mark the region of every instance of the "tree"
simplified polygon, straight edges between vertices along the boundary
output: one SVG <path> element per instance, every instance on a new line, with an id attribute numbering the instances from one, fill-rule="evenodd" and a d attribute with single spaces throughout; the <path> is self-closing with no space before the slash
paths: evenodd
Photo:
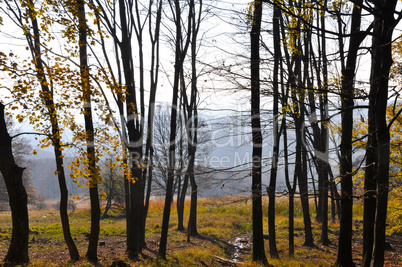
<path id="1" fill-rule="evenodd" d="M 143 236 L 145 240 L 145 231 L 146 219 L 148 211 L 151 192 L 151 188 L 153 177 L 153 158 L 154 154 L 153 139 L 154 117 L 155 111 L 155 101 L 158 82 L 159 76 L 159 64 L 160 56 L 159 51 L 160 43 L 160 32 L 162 9 L 162 0 L 158 1 L 160 2 L 155 2 L 156 13 L 154 27 L 154 31 L 152 31 L 152 16 L 149 16 L 149 33 L 151 41 L 151 55 L 150 78 L 150 94 L 148 111 L 147 134 L 147 138 L 145 150 L 145 157 L 146 167 L 144 170 L 143 176 L 147 178 L 147 187 L 144 210 L 143 221 Z M 154 1 L 150 0 L 148 11 L 151 15 Z"/>
<path id="2" fill-rule="evenodd" d="M 155 100 L 159 74 L 159 48 L 160 30 L 162 14 L 162 1 L 148 1 L 148 10 L 143 2 L 137 1 L 121 1 L 109 2 L 96 0 L 90 6 L 96 16 L 98 28 L 99 41 L 101 45 L 104 59 L 98 59 L 99 68 L 116 104 L 118 112 L 115 113 L 113 105 L 108 103 L 109 112 L 108 116 L 120 136 L 122 157 L 122 166 L 125 170 L 125 195 L 127 220 L 127 253 L 130 258 L 137 258 L 145 244 L 145 225 L 150 196 L 153 177 L 153 158 L 154 154 L 153 139 L 153 121 L 155 106 Z M 150 86 L 148 114 L 144 114 L 146 109 L 145 103 L 146 65 L 146 53 L 144 49 L 144 32 L 148 23 L 148 28 L 150 44 L 150 66 L 149 70 Z M 138 56 L 135 55 L 135 48 L 138 48 Z M 136 37 L 136 42 L 133 42 L 133 37 Z M 145 140 L 144 130 L 147 131 Z M 108 37 L 112 37 L 112 43 Z M 144 124 L 147 118 L 147 125 Z M 147 192 L 145 197 L 145 187 Z"/>
<path id="3" fill-rule="evenodd" d="M 24 264 L 29 262 L 28 250 L 29 228 L 28 210 L 27 205 L 28 202 L 27 195 L 23 182 L 23 175 L 24 169 L 16 164 L 13 154 L 12 147 L 12 139 L 7 130 L 7 126 L 5 116 L 5 107 L 3 103 L 0 103 L 0 166 L 0 170 L 3 176 L 7 189 L 12 215 L 12 236 L 10 245 L 4 261 L 11 264 Z"/>
<path id="4" fill-rule="evenodd" d="M 23 173 L 23 183 L 27 193 L 28 199 L 28 204 L 34 205 L 38 203 L 44 197 L 35 193 L 35 188 L 32 184 L 32 163 L 29 157 L 32 153 L 33 149 L 28 139 L 21 137 L 23 133 L 14 126 L 16 122 L 12 120 L 6 116 L 6 123 L 8 132 L 11 137 L 12 135 L 12 146 L 14 158 L 16 163 L 20 166 L 25 166 L 25 169 Z M 9 199 L 6 186 L 3 179 L 1 172 L 0 174 L 0 210 L 4 210 L 9 209 Z"/>
<path id="5" fill-rule="evenodd" d="M 182 34 L 182 21 L 181 14 L 182 16 L 181 6 L 178 0 L 175 0 L 173 5 L 170 1 L 169 3 L 174 16 L 175 30 L 175 64 L 173 88 L 173 94 L 171 112 L 170 134 L 169 145 L 169 154 L 168 177 L 163 215 L 162 230 L 158 253 L 158 257 L 165 259 L 166 255 L 167 237 L 169 224 L 171 204 L 173 196 L 172 194 L 173 187 L 175 158 L 176 142 L 177 107 L 178 99 L 180 74 L 182 70 L 184 61 L 190 41 L 192 20 L 191 19 L 191 15 L 193 11 L 194 4 L 194 0 L 190 0 L 189 9 L 189 16 L 188 21 L 186 41 L 184 42 L 184 46 L 181 46 Z"/>
<path id="6" fill-rule="evenodd" d="M 188 100 L 187 95 L 183 92 L 184 115 L 188 144 L 188 151 L 189 159 L 186 174 L 190 177 L 191 189 L 191 194 L 190 213 L 188 225 L 188 236 L 198 236 L 197 225 L 197 200 L 198 188 L 195 177 L 195 159 L 199 140 L 198 137 L 199 123 L 197 102 L 198 98 L 197 73 L 197 40 L 201 22 L 201 17 L 203 6 L 203 1 L 199 0 L 199 5 L 198 18 L 194 7 L 191 16 L 192 23 L 191 50 L 191 84 L 190 101 Z M 192 3 L 194 6 L 194 2 L 190 2 Z"/>
<path id="7" fill-rule="evenodd" d="M 384 266 L 385 231 L 386 225 L 387 209 L 389 185 L 389 171 L 390 139 L 389 126 L 386 120 L 386 115 L 388 96 L 388 86 L 392 62 L 392 35 L 395 27 L 402 17 L 400 14 L 395 20 L 396 7 L 397 1 L 393 0 L 385 0 L 383 1 L 375 1 L 373 13 L 374 17 L 373 27 L 372 50 L 373 48 L 370 81 L 370 93 L 374 95 L 375 101 L 375 105 L 371 106 L 373 116 L 369 118 L 369 121 L 374 118 L 377 145 L 376 150 L 377 161 L 376 178 L 376 209 L 374 227 L 373 249 L 370 266 Z"/>
<path id="8" fill-rule="evenodd" d="M 341 123 L 342 125 L 340 151 L 341 157 L 340 167 L 341 185 L 341 212 L 340 231 L 338 247 L 338 252 L 336 266 L 354 266 L 352 255 L 352 234 L 353 202 L 352 157 L 352 141 L 354 96 L 355 98 L 354 85 L 355 71 L 356 67 L 358 52 L 361 43 L 366 35 L 360 30 L 361 22 L 361 8 L 362 0 L 353 5 L 352 18 L 349 43 L 349 48 L 346 60 L 346 64 L 343 64 L 342 73 L 341 94 L 342 116 Z"/>
<path id="9" fill-rule="evenodd" d="M 270 254 L 272 258 L 279 258 L 279 256 L 276 245 L 275 216 L 275 205 L 276 191 L 277 173 L 280 145 L 280 138 L 281 134 L 279 128 L 279 81 L 278 79 L 281 56 L 280 41 L 280 35 L 279 22 L 281 13 L 277 3 L 274 3 L 273 8 L 273 29 L 274 53 L 273 86 L 273 153 L 270 174 L 270 180 L 268 188 L 267 186 L 267 191 L 269 199 L 268 214 L 269 242 Z"/>
<path id="10" fill-rule="evenodd" d="M 307 149 L 303 137 L 303 126 L 305 118 L 305 106 L 304 102 L 306 91 L 305 79 L 302 76 L 302 61 L 301 52 L 302 50 L 300 33 L 303 27 L 309 27 L 304 24 L 302 14 L 293 12 L 294 7 L 297 3 L 292 3 L 290 13 L 290 17 L 287 22 L 287 26 L 281 19 L 281 25 L 282 39 L 287 41 L 283 42 L 285 60 L 288 73 L 288 83 L 290 87 L 290 95 L 291 103 L 289 106 L 294 122 L 294 126 L 296 138 L 295 153 L 295 163 L 294 172 L 298 182 L 303 214 L 304 227 L 305 237 L 304 246 L 314 247 L 314 239 L 312 233 L 311 219 L 310 215 L 309 204 L 308 181 L 307 176 Z M 286 110 L 289 107 L 285 106 Z"/>
<path id="11" fill-rule="evenodd" d="M 48 25 L 38 23 L 38 19 L 44 17 L 38 16 L 43 14 L 42 10 L 38 11 L 32 1 L 28 1 L 20 5 L 12 6 L 10 1 L 6 1 L 6 6 L 9 12 L 8 15 L 23 31 L 29 49 L 31 53 L 32 59 L 34 66 L 34 72 L 40 88 L 39 94 L 40 100 L 30 99 L 33 104 L 41 103 L 34 107 L 32 111 L 34 115 L 37 109 L 50 123 L 50 127 L 39 121 L 36 116 L 27 116 L 36 129 L 43 130 L 46 137 L 42 142 L 42 148 L 53 144 L 57 169 L 58 179 L 60 190 L 60 214 L 65 241 L 69 250 L 70 258 L 75 261 L 79 259 L 79 254 L 71 235 L 67 211 L 68 197 L 68 193 L 63 165 L 63 143 L 61 139 L 62 130 L 59 125 L 59 113 L 62 108 L 61 105 L 57 105 L 54 100 L 54 89 L 53 85 L 56 79 L 52 79 L 47 76 L 49 69 L 45 66 L 43 57 L 42 48 L 45 46 L 41 39 L 41 33 L 39 25 L 45 26 L 46 30 Z M 15 86 L 13 89 L 15 94 L 26 99 L 31 96 L 34 89 L 31 87 L 29 82 L 24 82 L 25 86 Z M 19 122 L 23 122 L 24 118 L 22 114 L 18 114 L 16 117 Z M 53 71 L 57 72 L 59 69 L 54 68 Z M 26 21 L 32 24 L 25 23 Z M 30 78 L 26 77 L 27 81 Z"/>
<path id="12" fill-rule="evenodd" d="M 101 175 L 103 181 L 100 188 L 103 193 L 103 197 L 106 201 L 104 210 L 102 215 L 102 219 L 108 217 L 108 212 L 113 208 L 125 209 L 124 204 L 124 179 L 123 175 L 119 169 L 118 160 L 114 159 L 115 158 L 110 158 L 103 162 L 104 167 Z"/>
<path id="13" fill-rule="evenodd" d="M 260 116 L 260 42 L 260 36 L 263 5 L 261 1 L 253 1 L 250 5 L 250 18 L 251 24 L 250 39 L 251 57 L 250 55 L 251 85 L 251 115 L 252 137 L 253 146 L 252 159 L 252 211 L 253 233 L 252 237 L 253 241 L 253 261 L 259 262 L 267 266 L 268 262 L 265 253 L 263 236 L 262 213 L 262 185 L 261 181 L 262 169 L 262 140 Z"/>
<path id="14" fill-rule="evenodd" d="M 76 13 L 78 20 L 79 49 L 81 84 L 83 104 L 83 109 L 85 128 L 86 151 L 88 160 L 88 173 L 89 191 L 91 206 L 91 227 L 88 248 L 86 255 L 89 261 L 96 263 L 98 261 L 97 250 L 100 228 L 100 207 L 98 189 L 98 184 L 100 183 L 99 172 L 96 163 L 95 140 L 95 134 L 93 120 L 91 100 L 92 94 L 91 89 L 88 63 L 87 42 L 87 34 L 88 28 L 86 20 L 85 5 L 84 1 L 80 0 L 77 0 L 75 9 L 73 9 Z"/>

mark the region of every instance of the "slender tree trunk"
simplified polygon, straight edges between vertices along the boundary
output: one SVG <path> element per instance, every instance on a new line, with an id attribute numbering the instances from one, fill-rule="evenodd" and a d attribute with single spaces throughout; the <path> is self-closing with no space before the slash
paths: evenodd
<path id="1" fill-rule="evenodd" d="M 293 55 L 293 59 L 295 62 L 295 70 L 290 81 L 291 87 L 292 100 L 294 105 L 293 117 L 295 122 L 296 146 L 296 154 L 295 173 L 297 174 L 303 215 L 305 238 L 304 246 L 315 247 L 312 232 L 311 219 L 309 205 L 309 201 L 307 171 L 307 153 L 306 149 L 303 145 L 303 134 L 302 125 L 304 122 L 304 94 L 303 89 L 300 91 L 298 87 L 305 88 L 301 83 L 301 59 L 300 55 Z M 300 50 L 300 40 L 295 39 L 295 43 L 297 43 Z"/>
<path id="2" fill-rule="evenodd" d="M 374 112 L 377 143 L 377 160 L 378 160 L 376 176 L 376 209 L 374 229 L 374 237 L 372 257 L 370 266 L 384 266 L 385 232 L 386 226 L 389 185 L 389 174 L 390 134 L 386 119 L 386 113 L 388 97 L 388 85 L 390 68 L 393 62 L 392 57 L 392 35 L 396 24 L 394 18 L 397 0 L 385 0 L 383 1 L 374 2 L 374 23 L 372 43 L 372 52 L 371 81 L 376 88 L 369 91 L 375 91 L 376 104 Z"/>
<path id="3" fill-rule="evenodd" d="M 332 220 L 335 221 L 335 217 L 337 213 L 338 217 L 338 220 L 340 220 L 340 200 L 341 198 L 338 191 L 332 171 L 331 166 L 330 168 L 329 166 L 328 171 L 330 178 L 330 183 L 332 200 L 335 202 L 332 208 L 333 215 L 332 216 Z"/>
<path id="4" fill-rule="evenodd" d="M 143 221 L 143 237 L 145 241 L 145 231 L 146 221 L 149 205 L 151 190 L 153 175 L 153 125 L 155 110 L 155 103 L 156 93 L 159 75 L 159 43 L 160 29 L 162 9 L 162 0 L 158 0 L 155 27 L 154 34 L 152 34 L 151 28 L 152 19 L 151 15 L 148 19 L 149 23 L 149 34 L 151 38 L 151 69 L 150 73 L 151 79 L 151 85 L 149 105 L 148 115 L 147 138 L 146 151 L 145 158 L 147 165 L 145 172 L 148 170 L 148 176 L 144 172 L 144 178 L 147 177 L 147 189 L 146 193 L 144 210 Z M 152 10 L 153 0 L 149 0 L 149 10 Z"/>
<path id="5" fill-rule="evenodd" d="M 127 253 L 128 257 L 134 259 L 141 253 L 144 242 L 143 226 L 144 222 L 143 218 L 144 210 L 144 181 L 142 175 L 141 163 L 142 155 L 142 143 L 143 117 L 139 113 L 144 114 L 143 95 L 143 86 L 140 82 L 140 105 L 137 105 L 135 85 L 133 55 L 131 39 L 133 28 L 133 15 L 132 10 L 128 10 L 129 7 L 133 8 L 133 3 L 119 0 L 119 12 L 121 32 L 121 39 L 119 46 L 121 53 L 121 58 L 124 74 L 126 90 L 125 102 L 125 106 L 127 114 L 127 121 L 123 120 L 126 127 L 129 141 L 127 146 L 129 153 L 128 163 L 131 167 L 132 176 L 129 181 L 125 180 L 125 196 L 127 215 Z"/>
<path id="6" fill-rule="evenodd" d="M 36 73 L 38 79 L 41 83 L 42 99 L 50 115 L 49 117 L 51 125 L 52 141 L 56 162 L 57 175 L 60 191 L 60 202 L 59 209 L 63 233 L 64 238 L 70 254 L 70 259 L 77 262 L 80 258 L 78 250 L 71 235 L 68 214 L 68 192 L 64 168 L 61 142 L 60 131 L 58 122 L 57 113 L 53 99 L 53 94 L 48 85 L 43 64 L 41 49 L 40 33 L 37 19 L 35 15 L 33 15 L 34 9 L 34 4 L 31 2 L 28 10 L 32 24 L 33 32 L 34 46 L 30 48 L 33 56 L 36 60 L 35 60 L 37 72 Z M 27 40 L 32 37 L 27 35 Z"/>
<path id="7" fill-rule="evenodd" d="M 323 82 L 322 84 L 323 94 L 319 97 L 320 101 L 321 123 L 320 148 L 321 146 L 322 174 L 321 172 L 322 178 L 323 187 L 322 198 L 322 220 L 321 243 L 326 246 L 330 244 L 330 241 L 328 235 L 328 196 L 329 184 L 328 177 L 330 165 L 329 164 L 329 142 L 328 125 L 329 121 L 328 108 L 328 70 L 327 65 L 328 65 L 326 49 L 327 45 L 326 40 L 327 40 L 326 33 L 326 21 L 324 16 L 320 16 L 321 22 L 321 42 L 322 52 L 321 50 L 322 62 Z M 324 1 L 323 9 L 327 9 L 327 1 Z"/>
<path id="8" fill-rule="evenodd" d="M 284 113 L 283 118 L 282 125 L 285 125 L 283 136 L 284 153 L 285 171 L 285 181 L 288 189 L 289 195 L 289 209 L 288 207 L 289 213 L 289 230 L 288 234 L 289 244 L 289 256 L 293 257 L 294 255 L 294 245 L 295 247 L 294 240 L 294 198 L 296 186 L 297 176 L 294 172 L 293 185 L 291 185 L 289 175 L 289 169 L 288 164 L 289 166 L 288 155 L 288 147 L 287 149 L 288 144 L 286 124 L 286 113 Z M 284 106 L 288 106 L 285 100 L 286 105 Z"/>
<path id="9" fill-rule="evenodd" d="M 194 0 L 191 0 L 189 4 L 189 13 L 187 33 L 187 38 L 185 43 L 182 47 L 181 40 L 182 40 L 181 13 L 181 6 L 179 0 L 175 0 L 172 9 L 175 13 L 175 28 L 176 32 L 175 45 L 175 67 L 173 87 L 173 92 L 170 127 L 169 161 L 168 172 L 168 178 L 166 191 L 164 211 L 163 214 L 162 229 L 158 253 L 158 257 L 165 259 L 166 257 L 167 240 L 171 206 L 173 196 L 172 193 L 174 176 L 176 141 L 177 107 L 180 75 L 180 73 L 183 66 L 183 62 L 189 46 L 191 33 L 191 24 L 192 22 L 190 14 L 193 12 Z"/>
<path id="10" fill-rule="evenodd" d="M 299 186 L 301 197 L 301 202 L 302 206 L 304 223 L 305 235 L 305 241 L 303 246 L 315 247 L 312 231 L 311 219 L 309 205 L 308 183 L 307 174 L 307 164 L 309 164 L 307 157 L 307 152 L 305 147 L 300 143 L 301 149 L 301 155 L 302 159 L 301 160 L 302 165 L 301 172 L 301 176 L 299 176 Z M 304 112 L 302 112 L 300 122 L 304 122 Z M 301 101 L 300 105 L 303 105 L 303 101 Z M 300 132 L 300 139 L 302 134 Z"/>
<path id="11" fill-rule="evenodd" d="M 78 27 L 79 29 L 79 43 L 80 65 L 81 85 L 83 93 L 84 108 L 85 137 L 87 149 L 89 180 L 89 191 L 91 206 L 91 227 L 88 248 L 86 256 L 90 262 L 98 262 L 97 250 L 100 228 L 100 207 L 98 191 L 98 181 L 99 183 L 98 171 L 96 165 L 96 159 L 94 143 L 94 130 L 91 103 L 91 92 L 89 80 L 90 78 L 88 65 L 87 42 L 87 28 L 85 10 L 85 3 L 81 0 L 77 0 L 77 14 L 79 21 Z"/>
<path id="12" fill-rule="evenodd" d="M 191 187 L 191 195 L 190 212 L 188 228 L 189 228 L 189 236 L 198 236 L 199 234 L 197 228 L 197 210 L 198 192 L 198 188 L 195 177 L 195 160 L 198 142 L 198 105 L 197 101 L 198 97 L 197 78 L 197 66 L 196 62 L 197 58 L 197 41 L 198 33 L 201 22 L 201 18 L 203 5 L 203 1 L 199 0 L 199 5 L 198 20 L 196 17 L 196 11 L 191 14 L 193 22 L 192 27 L 191 56 L 191 71 L 192 75 L 191 82 L 191 92 L 190 105 L 187 105 L 188 120 L 186 123 L 186 128 L 187 136 L 190 141 L 188 145 L 189 151 L 189 166 L 188 173 L 190 177 Z"/>
<path id="13" fill-rule="evenodd" d="M 179 181 L 178 184 L 181 185 L 181 179 L 184 168 L 183 141 L 183 117 L 181 113 L 186 111 L 185 102 L 182 98 L 185 98 L 185 87 L 184 74 L 183 69 L 180 74 L 181 78 L 181 91 L 180 100 L 182 109 L 180 109 L 179 116 L 180 139 L 179 142 L 179 155 L 180 159 L 179 160 L 180 164 L 178 178 Z M 184 212 L 185 200 L 187 192 L 189 177 L 188 173 L 186 168 L 184 176 L 183 187 L 178 186 L 177 198 L 177 202 L 176 204 L 177 208 L 178 222 L 178 226 L 177 231 L 185 231 L 184 224 Z M 184 122 L 187 124 L 187 121 Z"/>
<path id="14" fill-rule="evenodd" d="M 303 133 L 302 126 L 304 122 L 305 108 L 304 100 L 305 94 L 304 90 L 305 86 L 302 82 L 301 75 L 302 77 L 301 68 L 301 57 L 299 53 L 292 54 L 292 58 L 290 57 L 287 44 L 285 42 L 285 47 L 284 51 L 290 77 L 289 81 L 291 88 L 291 94 L 293 105 L 293 117 L 295 124 L 296 146 L 296 151 L 295 174 L 297 175 L 303 215 L 305 238 L 304 246 L 314 247 L 314 240 L 312 232 L 311 219 L 309 205 L 308 183 L 307 174 L 307 153 L 306 149 L 303 145 Z M 293 42 L 297 45 L 298 50 L 301 51 L 301 46 L 299 36 L 292 35 Z M 283 21 L 282 24 L 282 39 L 286 38 Z M 293 72 L 292 64 L 294 64 L 294 70 Z M 300 32 L 300 24 L 298 24 L 299 30 Z"/>
<path id="15" fill-rule="evenodd" d="M 27 202 L 28 200 L 22 177 L 23 175 L 24 169 L 17 165 L 14 158 L 12 150 L 12 139 L 9 135 L 7 129 L 7 124 L 5 120 L 5 107 L 2 102 L 0 105 L 0 170 L 3 176 L 7 189 L 11 211 L 12 221 L 12 236 L 9 248 L 6 256 L 4 260 L 4 265 L 25 264 L 29 262 L 28 248 L 29 234 L 29 224 Z"/>
<path id="16" fill-rule="evenodd" d="M 262 2 L 258 1 L 253 1 L 253 12 L 252 27 L 250 35 L 251 41 L 251 114 L 252 136 L 253 143 L 252 162 L 252 212 L 253 234 L 253 248 L 252 252 L 253 256 L 253 261 L 259 262 L 266 265 L 268 263 L 265 252 L 263 236 L 262 211 L 262 192 L 261 188 L 262 156 L 262 138 L 260 120 L 260 57 L 259 53 L 260 47 L 260 33 L 262 14 Z"/>
<path id="17" fill-rule="evenodd" d="M 189 236 L 198 236 L 199 234 L 197 230 L 197 207 L 198 187 L 195 180 L 194 169 L 194 167 L 192 167 L 192 173 L 190 174 L 191 190 L 190 211 L 189 221 L 188 226 Z"/>
<path id="18" fill-rule="evenodd" d="M 378 160 L 377 157 L 377 141 L 375 127 L 375 116 L 374 112 L 376 109 L 375 89 L 377 88 L 376 84 L 378 80 L 372 72 L 371 88 L 369 98 L 368 125 L 368 137 L 366 149 L 366 165 L 364 183 L 364 200 L 363 223 L 363 266 L 368 267 L 370 266 L 374 241 L 374 228 L 376 209 L 376 173 Z"/>
<path id="19" fill-rule="evenodd" d="M 185 229 L 184 226 L 184 210 L 185 200 L 187 192 L 188 184 L 189 180 L 189 176 L 186 174 L 185 174 L 183 182 L 183 185 L 181 189 L 180 198 L 176 201 L 178 201 L 178 211 L 177 209 L 178 217 L 178 229 L 179 231 L 183 231 Z"/>
<path id="20" fill-rule="evenodd" d="M 280 42 L 279 21 L 281 14 L 279 7 L 276 5 L 273 6 L 274 12 L 273 20 L 274 56 L 273 83 L 273 152 L 269 186 L 267 187 L 267 191 L 269 199 L 268 210 L 268 219 L 269 241 L 270 256 L 273 258 L 279 258 L 279 256 L 276 245 L 275 215 L 276 186 L 277 176 L 277 168 L 279 157 L 279 148 L 280 138 L 278 118 L 279 110 L 278 106 L 279 98 L 279 84 L 278 80 L 280 59 L 281 57 L 280 46 Z"/>
<path id="21" fill-rule="evenodd" d="M 352 256 L 352 232 L 353 205 L 352 154 L 352 135 L 353 127 L 354 87 L 353 89 L 354 82 L 357 54 L 360 44 L 363 39 L 357 34 L 360 30 L 361 18 L 361 7 L 357 5 L 363 2 L 360 0 L 354 5 L 352 13 L 351 34 L 349 45 L 349 50 L 347 58 L 346 66 L 343 71 L 342 76 L 343 77 L 341 86 L 342 100 L 342 118 L 341 120 L 342 128 L 340 149 L 341 155 L 340 164 L 341 186 L 341 209 L 340 232 L 338 246 L 338 254 L 336 264 L 338 266 L 355 266 Z"/>

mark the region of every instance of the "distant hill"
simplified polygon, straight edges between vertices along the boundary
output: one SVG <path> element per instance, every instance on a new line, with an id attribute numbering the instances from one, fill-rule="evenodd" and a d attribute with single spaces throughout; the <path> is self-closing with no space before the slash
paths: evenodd
<path id="1" fill-rule="evenodd" d="M 38 158 L 34 157 L 31 161 L 32 180 L 32 184 L 35 188 L 35 192 L 38 194 L 43 194 L 46 200 L 53 199 L 57 199 L 60 197 L 60 193 L 58 179 L 54 172 L 56 171 L 56 164 L 54 158 Z M 78 188 L 77 186 L 68 175 L 72 171 L 67 168 L 68 157 L 65 161 L 65 165 L 66 179 L 68 190 L 70 194 L 79 193 L 79 195 L 87 193 L 87 188 Z"/>

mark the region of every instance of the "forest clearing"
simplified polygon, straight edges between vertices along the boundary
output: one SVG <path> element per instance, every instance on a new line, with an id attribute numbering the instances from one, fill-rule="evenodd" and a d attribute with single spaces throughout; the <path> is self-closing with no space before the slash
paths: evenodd
<path id="1" fill-rule="evenodd" d="M 122 261 L 133 266 L 255 266 L 251 257 L 251 198 L 243 196 L 203 199 L 199 200 L 199 237 L 192 237 L 188 243 L 186 231 L 177 231 L 177 211 L 172 209 L 172 219 L 170 223 L 169 242 L 166 260 L 157 259 L 157 251 L 163 207 L 163 200 L 152 200 L 147 221 L 146 236 L 147 245 L 138 261 L 129 260 L 125 253 L 125 219 L 116 211 L 112 212 L 110 217 L 101 220 L 101 228 L 98 266 L 109 266 L 114 262 Z M 268 259 L 273 266 L 333 266 L 336 260 L 336 254 L 339 231 L 339 221 L 329 222 L 329 237 L 332 243 L 328 246 L 322 246 L 317 241 L 317 247 L 313 248 L 303 247 L 303 227 L 301 204 L 296 200 L 295 213 L 295 257 L 288 257 L 288 210 L 287 197 L 283 196 L 278 198 L 276 223 L 277 227 L 277 240 L 280 259 Z M 74 263 L 69 260 L 68 251 L 64 243 L 60 225 L 58 210 L 30 210 L 30 255 L 31 263 L 27 266 L 94 266 L 85 259 Z M 88 209 L 78 209 L 70 212 L 72 234 L 82 255 L 86 247 L 90 223 Z M 362 253 L 362 202 L 357 202 L 354 207 L 353 246 L 353 256 L 357 265 L 361 267 Z M 385 254 L 385 266 L 402 266 L 402 234 L 398 233 L 387 237 L 390 247 Z M 11 218 L 9 212 L 0 212 L 0 259 L 4 259 L 11 234 Z M 313 233 L 315 239 L 319 239 L 320 225 L 313 220 Z M 264 210 L 267 210 L 267 198 L 263 198 Z M 264 215 L 264 226 L 267 226 L 267 217 Z M 185 220 L 188 220 L 188 212 L 185 212 Z M 269 244 L 265 241 L 267 254 Z M 268 236 L 265 228 L 264 239 Z M 186 202 L 186 211 L 190 203 Z"/>
<path id="2" fill-rule="evenodd" d="M 265 1 L 207 0 L 0 0 L 0 220 L 1 258 L 3 265 L 44 266 L 52 265 L 153 266 L 213 266 L 222 265 L 307 266 L 368 267 L 401 266 L 402 197 L 402 5 L 396 0 Z M 88 197 L 88 207 L 74 207 L 74 201 Z M 53 209 L 44 209 L 45 201 L 53 201 Z"/>

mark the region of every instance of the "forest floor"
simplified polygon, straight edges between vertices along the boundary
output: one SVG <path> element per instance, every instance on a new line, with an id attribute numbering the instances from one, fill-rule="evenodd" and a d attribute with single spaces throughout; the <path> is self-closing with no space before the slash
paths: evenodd
<path id="1" fill-rule="evenodd" d="M 146 239 L 147 245 L 142 254 L 137 261 L 127 259 L 125 252 L 126 247 L 125 234 L 125 219 L 118 216 L 113 216 L 101 221 L 100 243 L 98 248 L 99 262 L 98 266 L 109 266 L 114 262 L 124 262 L 133 266 L 232 266 L 236 265 L 249 266 L 254 266 L 251 260 L 251 202 L 246 198 L 236 197 L 200 200 L 198 211 L 198 223 L 199 237 L 192 237 L 188 243 L 186 232 L 177 231 L 177 215 L 173 209 L 171 217 L 166 261 L 158 260 L 157 256 L 160 233 L 160 225 L 163 207 L 162 201 L 156 201 L 152 204 L 147 222 Z M 68 251 L 62 237 L 57 210 L 36 210 L 30 212 L 30 243 L 29 252 L 31 262 L 30 266 L 93 266 L 85 260 L 86 247 L 88 243 L 87 237 L 89 232 L 89 210 L 76 210 L 70 214 L 72 233 L 83 259 L 78 262 L 73 263 L 69 261 Z M 270 259 L 268 241 L 264 242 L 269 263 L 275 266 L 332 266 L 336 260 L 339 229 L 339 222 L 329 223 L 329 237 L 332 243 L 328 246 L 320 246 L 320 225 L 313 220 L 313 228 L 316 248 L 303 247 L 303 225 L 300 208 L 296 205 L 295 232 L 295 257 L 288 257 L 287 205 L 285 200 L 279 200 L 277 204 L 277 215 L 276 219 L 277 233 L 277 243 L 280 259 Z M 394 234 L 386 238 L 390 248 L 385 253 L 386 262 L 385 266 L 402 266 L 402 234 Z M 359 205 L 355 207 L 355 212 L 353 242 L 353 256 L 357 266 L 361 266 L 362 254 L 362 223 Z M 0 212 L 0 265 L 7 251 L 11 233 L 9 216 L 9 212 Z M 267 218 L 265 216 L 263 228 L 267 228 Z M 185 214 L 185 222 L 189 215 Z"/>

